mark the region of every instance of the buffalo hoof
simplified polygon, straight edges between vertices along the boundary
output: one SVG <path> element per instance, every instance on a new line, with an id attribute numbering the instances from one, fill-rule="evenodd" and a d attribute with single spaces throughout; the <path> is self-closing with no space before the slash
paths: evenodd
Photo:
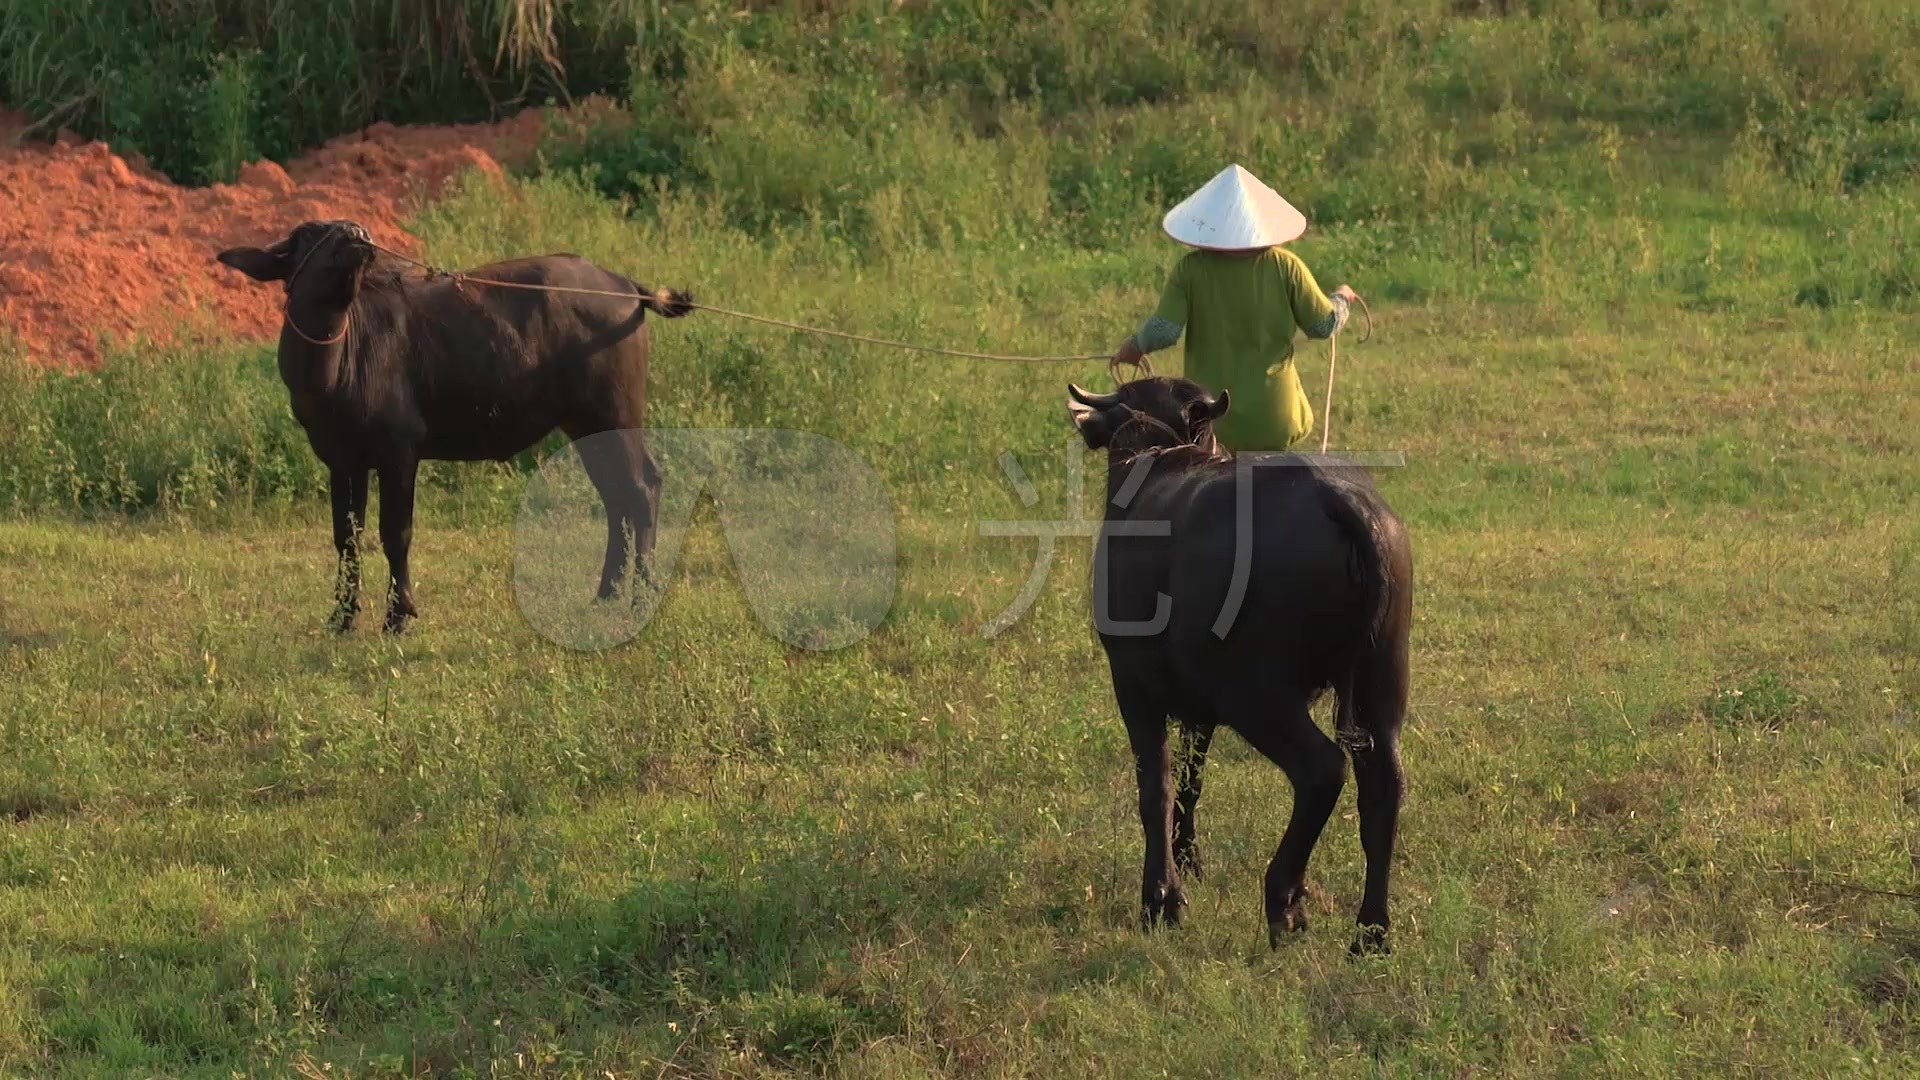
<path id="1" fill-rule="evenodd" d="M 642 574 L 635 574 L 611 583 L 604 584 L 597 589 L 594 598 L 595 604 L 609 604 L 624 598 L 629 604 L 639 604 L 649 596 L 652 589 L 651 579 Z"/>
<path id="2" fill-rule="evenodd" d="M 336 608 L 329 618 L 327 624 L 330 631 L 337 634 L 344 634 L 350 632 L 354 627 L 359 611 L 358 606 L 342 604 Z"/>
<path id="3" fill-rule="evenodd" d="M 1303 933 L 1309 927 L 1305 912 L 1305 890 L 1299 890 L 1285 901 L 1277 917 L 1269 918 L 1269 947 L 1277 948 L 1289 937 Z"/>
<path id="4" fill-rule="evenodd" d="M 1354 957 L 1381 956 L 1388 955 L 1392 951 L 1388 940 L 1387 927 L 1380 925 L 1361 925 L 1349 949 L 1350 955 Z"/>
<path id="5" fill-rule="evenodd" d="M 1176 852 L 1175 861 L 1181 877 L 1184 881 L 1199 882 L 1204 881 L 1203 861 L 1197 845 L 1190 845 Z"/>
<path id="6" fill-rule="evenodd" d="M 1189 905 L 1183 893 L 1177 889 L 1172 889 L 1157 897 L 1149 897 L 1142 903 L 1141 924 L 1143 931 L 1151 931 L 1158 925 L 1164 925 L 1171 928 L 1179 926 L 1183 920 Z"/>
<path id="7" fill-rule="evenodd" d="M 1290 913 L 1283 916 L 1280 921 L 1269 923 L 1269 948 L 1278 949 L 1288 940 L 1301 934 L 1307 929 L 1306 918 L 1296 913 Z"/>
<path id="8" fill-rule="evenodd" d="M 404 632 L 418 613 L 410 595 L 401 594 L 390 599 L 389 609 L 386 616 L 384 628 L 387 633 L 396 634 Z"/>

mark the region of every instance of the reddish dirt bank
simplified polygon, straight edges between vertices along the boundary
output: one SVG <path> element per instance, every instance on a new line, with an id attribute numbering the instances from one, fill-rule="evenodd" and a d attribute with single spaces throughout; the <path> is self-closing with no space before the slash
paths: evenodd
<path id="1" fill-rule="evenodd" d="M 83 141 L 64 132 L 54 145 L 14 144 L 23 117 L 0 109 L 0 336 L 12 336 L 36 363 L 69 368 L 98 364 L 102 336 L 123 341 L 139 336 L 166 342 L 187 333 L 265 338 L 278 334 L 280 289 L 252 282 L 213 261 L 217 251 L 240 244 L 270 244 L 304 219 L 350 218 L 361 223 L 384 245 L 417 254 L 417 242 L 400 226 L 405 216 L 470 168 L 501 178 L 503 165 L 530 159 L 544 129 L 542 111 L 529 111 L 496 124 L 402 128 L 383 123 L 337 139 L 284 167 L 267 160 L 246 165 L 236 183 L 194 189 L 175 185 L 137 159 L 118 156 L 104 143 Z"/>

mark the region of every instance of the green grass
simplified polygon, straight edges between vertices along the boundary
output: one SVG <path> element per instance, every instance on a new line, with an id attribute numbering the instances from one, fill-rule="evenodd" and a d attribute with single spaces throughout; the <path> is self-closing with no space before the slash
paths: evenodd
<path id="1" fill-rule="evenodd" d="M 1911 14 L 1871 2 L 1832 12 L 1672 3 L 1644 20 L 1567 4 L 1538 19 L 1457 18 L 1437 5 L 1343 5 L 1342 38 L 1224 4 L 1157 38 L 1149 4 L 1112 3 L 1010 32 L 998 5 L 947 5 L 875 21 L 829 12 L 839 49 L 809 51 L 801 15 L 690 16 L 635 60 L 658 78 L 635 92 L 636 117 L 503 196 L 478 186 L 425 211 L 416 227 L 441 264 L 565 248 L 729 306 L 874 334 L 998 352 L 1075 353 L 1110 348 L 1149 309 L 1174 249 L 1154 231 L 1163 200 L 1238 157 L 1312 210 L 1316 227 L 1297 247 L 1325 284 L 1348 280 L 1375 300 L 1376 337 L 1342 339 L 1334 446 L 1407 453 L 1378 480 L 1413 532 L 1418 584 L 1395 955 L 1355 964 L 1344 953 L 1363 868 L 1348 794 L 1313 861 L 1314 929 L 1275 953 L 1264 947 L 1259 880 L 1286 813 L 1285 778 L 1230 737 L 1218 744 L 1199 823 L 1210 870 L 1186 928 L 1148 938 L 1133 931 L 1139 844 L 1127 747 L 1086 609 L 1087 544 L 1067 541 L 1036 607 L 999 638 L 981 632 L 1021 589 L 1033 542 L 981 536 L 980 524 L 1066 513 L 1066 380 L 1103 386 L 1101 364 L 1029 367 L 876 352 L 700 314 L 657 326 L 651 419 L 657 427 L 788 427 L 837 439 L 885 481 L 899 538 L 898 597 L 885 624 L 842 651 L 791 649 L 759 627 L 712 509 L 701 511 L 655 619 L 629 643 L 581 652 L 543 638 L 516 604 L 516 516 L 532 464 L 430 467 L 414 555 L 423 620 L 407 637 L 324 634 L 332 571 L 320 477 L 262 347 L 116 344 L 102 370 L 73 377 L 0 366 L 0 1075 L 1433 1075 L 1910 1074 L 1920 1052 L 1920 898 L 1920 826 L 1920 483 L 1912 173 L 1901 171 Z M 1014 453 L 1041 496 L 1024 507 L 998 464 Z M 1326 354 L 1308 346 L 1301 375 L 1317 400 Z M 1275 122 L 1336 98 L 1346 113 Z"/>
<path id="2" fill-rule="evenodd" d="M 1138 840 L 1124 740 L 1085 611 L 1085 545 L 1070 542 L 1037 608 L 999 639 L 979 634 L 1025 577 L 1027 543 L 979 537 L 978 522 L 1058 513 L 1067 432 L 1060 384 L 1100 373 L 934 362 L 844 349 L 697 316 L 659 331 L 657 424 L 783 423 L 832 435 L 874 464 L 899 506 L 900 596 L 884 626 L 842 652 L 793 651 L 758 629 L 708 511 L 656 620 L 632 643 L 588 654 L 542 640 L 513 605 L 513 474 L 474 468 L 430 494 L 415 553 L 425 618 L 407 638 L 323 634 L 331 558 L 315 498 L 104 517 L 32 512 L 0 526 L 7 842 L 0 860 L 0 1071 L 226 1076 L 230 1070 L 523 1075 L 731 1074 L 982 1075 L 1562 1072 L 1903 1072 L 1915 1064 L 1920 911 L 1845 885 L 1914 891 L 1920 594 L 1911 319 L 1812 314 L 1791 326 L 1720 314 L 1671 322 L 1657 335 L 1385 305 L 1375 342 L 1345 352 L 1336 443 L 1407 450 L 1381 483 L 1414 530 L 1419 571 L 1407 810 L 1392 959 L 1350 964 L 1343 949 L 1362 869 L 1348 800 L 1315 858 L 1316 927 L 1277 954 L 1263 947 L 1258 882 L 1285 811 L 1284 777 L 1231 740 L 1217 755 L 1200 825 L 1212 868 L 1187 929 L 1147 939 L 1132 930 Z M 938 340 L 1034 349 L 1082 344 L 1130 305 L 1054 291 L 1061 314 L 985 322 L 982 296 L 1025 284 L 928 264 L 890 275 L 822 267 L 791 313 Z M 748 263 L 702 229 L 726 294 L 772 310 L 786 268 Z M 666 238 L 588 214 L 551 227 L 628 260 Z M 1044 495 L 1033 512 L 1018 505 L 994 458 L 1015 452 Z M 488 211 L 456 205 L 473 226 L 469 244 L 488 244 Z"/>

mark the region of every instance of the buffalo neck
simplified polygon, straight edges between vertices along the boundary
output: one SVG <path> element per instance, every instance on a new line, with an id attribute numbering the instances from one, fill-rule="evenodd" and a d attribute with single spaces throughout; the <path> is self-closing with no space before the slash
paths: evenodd
<path id="1" fill-rule="evenodd" d="M 1148 484 L 1180 473 L 1184 473 L 1221 459 L 1218 445 L 1209 434 L 1201 442 L 1133 449 L 1108 448 L 1108 496 L 1105 512 L 1108 518 L 1127 518 Z"/>
<path id="2" fill-rule="evenodd" d="M 362 351 L 357 347 L 363 330 L 353 312 L 359 305 L 351 301 L 322 301 L 310 296 L 289 295 L 285 309 L 280 351 L 282 376 L 291 388 L 310 393 L 329 393 L 351 381 L 354 358 Z"/>
<path id="3" fill-rule="evenodd" d="M 1110 446 L 1108 454 L 1107 488 L 1108 494 L 1104 514 L 1110 518 L 1125 518 L 1137 500 L 1140 492 L 1153 472 L 1161 467 L 1160 456 L 1151 449 L 1124 449 Z"/>

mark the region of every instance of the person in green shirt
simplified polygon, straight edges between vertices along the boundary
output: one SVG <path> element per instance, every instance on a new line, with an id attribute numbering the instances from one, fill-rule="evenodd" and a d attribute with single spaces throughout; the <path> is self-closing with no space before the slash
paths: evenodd
<path id="1" fill-rule="evenodd" d="M 1116 374 L 1123 364 L 1147 369 L 1145 356 L 1173 345 L 1185 334 L 1185 376 L 1214 393 L 1229 390 L 1233 407 L 1214 424 L 1214 434 L 1227 449 L 1238 451 L 1279 451 L 1299 444 L 1312 430 L 1314 416 L 1293 362 L 1295 331 L 1324 340 L 1344 327 L 1354 292 L 1344 284 L 1326 295 L 1300 257 L 1279 246 L 1305 233 L 1305 217 L 1241 166 L 1231 165 L 1166 216 L 1164 227 L 1173 238 L 1196 249 L 1174 264 L 1155 312 L 1116 351 L 1111 362 Z"/>

